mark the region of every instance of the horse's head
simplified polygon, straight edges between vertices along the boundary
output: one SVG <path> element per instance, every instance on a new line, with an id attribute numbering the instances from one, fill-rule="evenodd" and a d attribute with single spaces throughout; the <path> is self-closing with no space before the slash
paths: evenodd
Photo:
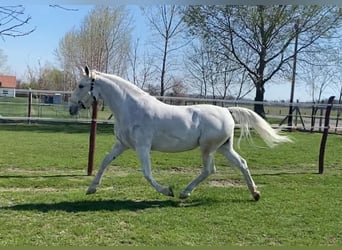
<path id="1" fill-rule="evenodd" d="M 80 81 L 77 87 L 73 92 L 69 101 L 69 114 L 74 115 L 78 114 L 79 110 L 82 109 L 88 109 L 92 104 L 94 100 L 94 97 L 92 93 L 95 79 L 91 76 L 90 72 L 88 67 L 86 66 L 84 70 L 84 76 Z"/>

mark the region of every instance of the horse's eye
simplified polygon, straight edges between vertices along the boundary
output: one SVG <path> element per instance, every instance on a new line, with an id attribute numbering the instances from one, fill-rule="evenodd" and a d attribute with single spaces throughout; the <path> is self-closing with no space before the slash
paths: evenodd
<path id="1" fill-rule="evenodd" d="M 81 89 L 85 86 L 81 84 L 77 87 L 79 87 L 79 89 Z"/>

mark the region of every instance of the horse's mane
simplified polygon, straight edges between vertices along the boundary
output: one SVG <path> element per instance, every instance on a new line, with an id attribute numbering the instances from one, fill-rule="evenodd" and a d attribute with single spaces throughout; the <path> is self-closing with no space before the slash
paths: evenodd
<path id="1" fill-rule="evenodd" d="M 129 89 L 134 92 L 141 95 L 149 95 L 149 94 L 141 89 L 137 86 L 130 82 L 118 76 L 117 75 L 104 73 L 93 70 L 91 74 L 95 76 L 98 75 L 106 79 L 108 79 L 114 82 L 118 85 L 124 89 Z"/>

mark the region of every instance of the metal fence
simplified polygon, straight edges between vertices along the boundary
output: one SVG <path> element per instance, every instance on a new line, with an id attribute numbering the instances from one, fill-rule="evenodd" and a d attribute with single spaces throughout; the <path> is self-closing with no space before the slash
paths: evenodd
<path id="1" fill-rule="evenodd" d="M 60 91 L 34 90 L 30 90 L 16 89 L 16 97 L 0 97 L 0 123 L 38 122 L 90 123 L 91 119 L 91 110 L 82 110 L 78 116 L 70 116 L 68 110 L 68 101 L 72 92 Z M 293 114 L 293 122 L 290 129 L 295 129 L 305 131 L 315 131 L 322 132 L 324 129 L 324 121 L 325 113 L 328 103 L 297 103 L 292 104 Z M 168 104 L 177 105 L 212 104 L 224 107 L 233 106 L 240 106 L 252 109 L 256 102 L 247 100 L 241 100 L 237 101 L 233 100 L 211 99 L 185 97 L 155 96 L 160 100 Z M 287 121 L 289 111 L 290 103 L 280 102 L 267 102 L 263 102 L 268 121 L 274 127 L 279 127 L 288 128 Z M 334 133 L 342 133 L 342 123 L 341 118 L 342 104 L 333 103 L 330 119 L 329 132 Z M 100 123 L 115 123 L 115 118 L 105 103 L 100 102 L 98 108 L 98 117 L 97 121 Z"/>

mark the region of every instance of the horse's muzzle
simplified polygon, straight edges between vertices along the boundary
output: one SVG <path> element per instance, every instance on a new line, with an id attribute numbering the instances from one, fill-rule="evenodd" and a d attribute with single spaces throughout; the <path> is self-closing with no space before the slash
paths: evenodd
<path id="1" fill-rule="evenodd" d="M 69 111 L 70 115 L 77 115 L 79 111 L 79 109 L 78 105 L 73 105 L 69 106 Z"/>

